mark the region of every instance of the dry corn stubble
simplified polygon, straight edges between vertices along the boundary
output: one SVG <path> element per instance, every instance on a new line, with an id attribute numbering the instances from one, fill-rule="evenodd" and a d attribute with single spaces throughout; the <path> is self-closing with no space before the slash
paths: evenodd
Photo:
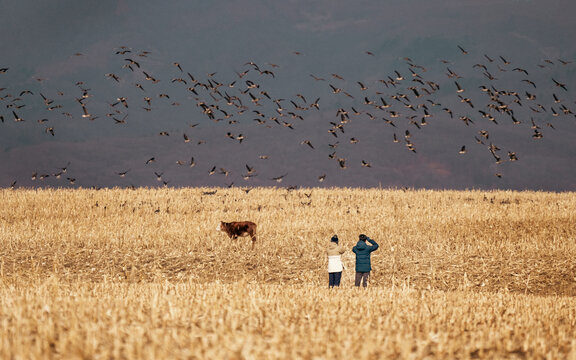
<path id="1" fill-rule="evenodd" d="M 366 189 L 304 189 L 296 190 L 256 188 L 247 193 L 239 189 L 199 189 L 30 190 L 1 191 L 0 266 L 1 307 L 0 357 L 47 358 L 112 358 L 363 358 L 574 357 L 576 324 L 575 206 L 576 198 L 573 193 L 452 191 L 405 191 Z M 354 260 L 350 250 L 344 256 L 345 268 L 342 288 L 331 291 L 327 288 L 325 246 L 335 232 L 349 250 L 361 232 L 367 234 L 382 246 L 372 257 L 374 271 L 368 291 L 352 288 Z M 214 230 L 219 221 L 252 220 L 258 224 L 257 248 L 252 252 L 249 237 L 233 241 Z"/>

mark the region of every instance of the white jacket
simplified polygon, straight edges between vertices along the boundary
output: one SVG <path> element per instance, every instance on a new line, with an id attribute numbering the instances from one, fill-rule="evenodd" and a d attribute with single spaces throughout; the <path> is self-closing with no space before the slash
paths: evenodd
<path id="1" fill-rule="evenodd" d="M 337 272 L 343 272 L 343 266 L 341 258 L 341 254 L 345 253 L 345 249 L 334 242 L 330 242 L 328 246 L 327 252 L 328 260 L 328 273 Z"/>
<path id="2" fill-rule="evenodd" d="M 338 272 L 342 272 L 343 270 L 343 265 L 341 259 L 341 255 L 334 255 L 328 257 L 328 271 L 329 273 Z"/>

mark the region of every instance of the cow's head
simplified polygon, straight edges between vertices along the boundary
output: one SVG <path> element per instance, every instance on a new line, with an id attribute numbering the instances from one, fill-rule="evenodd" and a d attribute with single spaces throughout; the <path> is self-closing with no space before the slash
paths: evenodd
<path id="1" fill-rule="evenodd" d="M 217 227 L 216 230 L 218 231 L 222 231 L 223 227 L 223 222 L 220 222 Z"/>

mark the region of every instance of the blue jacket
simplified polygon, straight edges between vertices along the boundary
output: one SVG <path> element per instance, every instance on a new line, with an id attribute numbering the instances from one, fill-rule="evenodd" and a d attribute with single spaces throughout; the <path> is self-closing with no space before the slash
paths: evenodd
<path id="1" fill-rule="evenodd" d="M 372 270 L 370 256 L 371 252 L 377 250 L 379 246 L 374 240 L 368 238 L 367 241 L 373 245 L 367 245 L 365 241 L 360 241 L 354 246 L 352 250 L 356 255 L 356 263 L 355 268 L 356 272 L 368 272 Z"/>

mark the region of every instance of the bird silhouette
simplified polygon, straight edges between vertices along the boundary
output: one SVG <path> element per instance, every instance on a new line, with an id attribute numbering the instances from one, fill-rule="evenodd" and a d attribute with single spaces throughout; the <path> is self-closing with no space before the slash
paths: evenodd
<path id="1" fill-rule="evenodd" d="M 563 90 L 568 91 L 565 84 L 558 81 L 553 78 L 552 79 L 552 80 L 556 86 L 561 87 Z"/>
<path id="2" fill-rule="evenodd" d="M 271 180 L 273 180 L 279 183 L 283 181 L 283 179 L 289 174 L 285 174 L 278 176 L 271 178 Z"/>
<path id="3" fill-rule="evenodd" d="M 19 116 L 18 115 L 15 111 L 12 111 L 12 113 L 14 117 L 14 121 L 17 122 L 21 122 L 25 120 L 23 119 Z"/>
<path id="4" fill-rule="evenodd" d="M 300 143 L 303 144 L 305 144 L 309 146 L 310 148 L 314 149 L 314 147 L 311 142 L 310 140 L 304 140 Z"/>

